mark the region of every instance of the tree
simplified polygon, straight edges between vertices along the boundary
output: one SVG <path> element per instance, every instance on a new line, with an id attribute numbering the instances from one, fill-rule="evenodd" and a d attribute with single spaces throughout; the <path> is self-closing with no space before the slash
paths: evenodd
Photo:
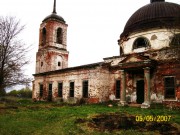
<path id="1" fill-rule="evenodd" d="M 20 21 L 18 20 L 14 17 L 4 17 L 0 16 L 0 94 L 1 96 L 4 92 L 5 94 L 5 88 L 8 88 L 14 86 L 18 84 L 26 84 L 31 81 L 30 80 L 30 79 L 25 76 L 24 76 L 22 68 L 29 63 L 29 59 L 28 61 L 25 54 L 29 51 L 29 47 L 25 47 L 25 44 L 20 40 L 19 39 L 19 35 L 22 31 L 24 28 L 25 27 L 20 25 Z"/>

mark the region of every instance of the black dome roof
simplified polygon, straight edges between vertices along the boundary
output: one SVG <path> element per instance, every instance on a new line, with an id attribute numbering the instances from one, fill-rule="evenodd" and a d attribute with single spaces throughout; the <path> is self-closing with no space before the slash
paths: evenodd
<path id="1" fill-rule="evenodd" d="M 46 21 L 50 19 L 54 19 L 61 22 L 65 23 L 65 20 L 60 16 L 55 13 L 50 14 L 49 16 L 45 17 L 45 18 L 42 22 Z"/>
<path id="2" fill-rule="evenodd" d="M 152 2 L 151 0 L 151 3 L 144 6 L 137 10 L 129 19 L 126 24 L 123 32 L 120 37 L 124 37 L 133 32 L 138 32 L 143 30 L 147 30 L 155 28 L 178 28 L 176 27 L 180 28 L 180 5 L 178 4 L 155 0 Z"/>

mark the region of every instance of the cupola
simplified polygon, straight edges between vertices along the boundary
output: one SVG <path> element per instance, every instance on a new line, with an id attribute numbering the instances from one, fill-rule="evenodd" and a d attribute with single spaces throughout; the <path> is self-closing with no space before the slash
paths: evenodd
<path id="1" fill-rule="evenodd" d="M 51 14 L 44 18 L 42 22 L 44 22 L 51 19 L 51 20 L 55 20 L 59 21 L 63 23 L 66 23 L 64 19 L 59 15 L 57 15 L 56 8 L 56 0 L 54 0 L 54 3 L 53 10 L 52 14 Z"/>
<path id="2" fill-rule="evenodd" d="M 124 28 L 124 30 L 120 37 L 126 37 L 130 34 L 135 32 L 139 32 L 148 30 L 156 28 L 180 28 L 180 5 L 178 4 L 167 2 L 164 1 L 166 0 L 150 0 L 150 4 L 148 4 L 142 7 L 135 12 L 129 19 L 126 24 Z"/>

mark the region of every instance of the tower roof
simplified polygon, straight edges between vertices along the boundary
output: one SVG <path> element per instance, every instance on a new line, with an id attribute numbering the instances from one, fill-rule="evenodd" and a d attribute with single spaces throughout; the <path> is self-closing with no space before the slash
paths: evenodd
<path id="1" fill-rule="evenodd" d="M 59 21 L 63 23 L 65 23 L 65 21 L 61 16 L 57 15 L 56 10 L 56 0 L 54 0 L 54 3 L 53 10 L 52 14 L 51 14 L 44 18 L 42 22 L 44 22 L 51 19 Z"/>
<path id="2" fill-rule="evenodd" d="M 173 3 L 165 2 L 165 0 L 150 0 L 150 4 L 148 4 L 144 6 L 139 9 L 130 17 L 125 26 L 124 29 L 123 34 L 122 32 L 121 37 L 126 36 L 134 32 L 137 32 L 151 29 L 156 28 L 180 28 L 180 5 L 178 4 Z"/>

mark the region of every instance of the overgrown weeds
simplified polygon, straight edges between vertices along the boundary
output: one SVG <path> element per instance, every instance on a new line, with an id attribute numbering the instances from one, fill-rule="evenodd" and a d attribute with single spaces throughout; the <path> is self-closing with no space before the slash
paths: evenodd
<path id="1" fill-rule="evenodd" d="M 70 105 L 66 103 L 60 102 L 59 103 L 53 102 L 34 102 L 30 99 L 9 97 L 7 98 L 0 99 L 0 134 L 5 135 L 12 135 L 10 134 L 17 135 L 26 134 L 30 135 L 53 134 L 57 135 L 61 134 L 63 135 L 78 134 L 87 134 L 91 135 L 95 134 L 126 134 L 130 135 L 139 134 L 153 134 L 157 131 L 145 131 L 141 132 L 135 129 L 128 129 L 124 130 L 122 129 L 114 130 L 111 127 L 111 131 L 105 130 L 97 130 L 89 127 L 86 121 L 91 121 L 94 116 L 107 116 L 104 118 L 111 122 L 111 125 L 117 125 L 119 124 L 110 120 L 118 120 L 118 118 L 114 117 L 111 119 L 107 114 L 118 114 L 122 115 L 124 114 L 128 114 L 128 116 L 135 116 L 139 115 L 146 116 L 151 115 L 155 116 L 160 115 L 164 116 L 167 115 L 171 115 L 171 120 L 169 121 L 171 124 L 175 124 L 179 126 L 180 122 L 179 110 L 170 110 L 163 106 L 157 105 L 159 106 L 148 109 L 143 109 L 135 107 L 118 107 L 117 103 L 111 102 L 96 104 L 92 104 Z"/>

